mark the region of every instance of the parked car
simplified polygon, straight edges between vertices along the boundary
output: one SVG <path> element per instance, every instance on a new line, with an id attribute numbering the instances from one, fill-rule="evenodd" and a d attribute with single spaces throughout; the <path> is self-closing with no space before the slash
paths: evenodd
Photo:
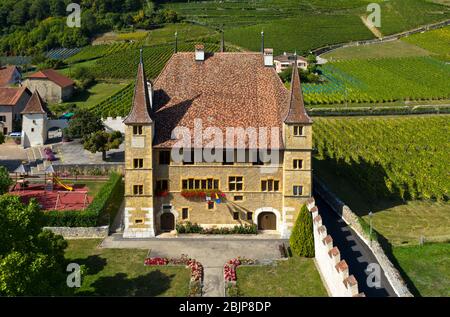
<path id="1" fill-rule="evenodd" d="M 12 132 L 8 135 L 11 137 L 20 137 L 22 136 L 22 132 Z"/>

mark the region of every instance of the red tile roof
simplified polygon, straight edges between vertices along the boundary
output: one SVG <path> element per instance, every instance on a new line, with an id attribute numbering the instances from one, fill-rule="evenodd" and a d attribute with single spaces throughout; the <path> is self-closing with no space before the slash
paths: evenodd
<path id="1" fill-rule="evenodd" d="M 27 94 L 31 95 L 31 92 L 25 87 L 0 87 L 0 105 L 3 106 L 15 106 L 20 98 L 24 93 L 29 93 Z"/>
<path id="2" fill-rule="evenodd" d="M 289 111 L 287 116 L 284 121 L 286 123 L 312 123 L 311 119 L 306 112 L 304 105 L 303 95 L 301 87 L 300 77 L 298 72 L 298 68 L 296 64 L 294 64 L 292 75 L 291 86 L 291 90 L 289 104 Z"/>
<path id="3" fill-rule="evenodd" d="M 176 127 L 186 127 L 193 131 L 195 119 L 202 119 L 203 129 L 209 127 L 219 127 L 225 135 L 226 128 L 237 127 L 247 128 L 252 127 L 256 129 L 266 127 L 270 134 L 270 127 L 279 128 L 280 136 L 279 144 L 267 142 L 270 148 L 282 147 L 282 134 L 283 118 L 287 115 L 289 95 L 289 91 L 283 85 L 274 68 L 264 66 L 263 54 L 259 53 L 223 53 L 207 54 L 204 62 L 200 63 L 195 62 L 195 53 L 185 52 L 174 54 L 154 83 L 154 101 L 152 117 L 155 123 L 155 135 L 154 146 L 164 148 L 171 148 L 177 140 L 171 140 L 171 132 Z M 245 147 L 250 147 L 247 138 Z M 204 147 L 210 140 L 204 140 Z"/>
<path id="4" fill-rule="evenodd" d="M 45 104 L 39 94 L 37 90 L 32 94 L 32 95 L 25 107 L 23 111 L 20 113 L 25 114 L 51 114 L 49 110 L 46 108 Z"/>
<path id="5" fill-rule="evenodd" d="M 9 66 L 5 67 L 1 67 L 0 70 L 0 86 L 7 86 L 13 80 L 13 76 L 17 69 L 17 67 L 15 66 Z"/>
<path id="6" fill-rule="evenodd" d="M 150 103 L 148 88 L 144 67 L 142 60 L 142 51 L 141 53 L 141 59 L 138 67 L 138 71 L 135 85 L 135 89 L 133 99 L 132 108 L 130 114 L 125 118 L 124 123 L 127 124 L 149 124 L 153 122 L 149 114 L 149 110 L 151 106 Z"/>
<path id="7" fill-rule="evenodd" d="M 52 69 L 48 69 L 46 70 L 42 70 L 28 76 L 28 78 L 35 79 L 47 79 L 53 82 L 59 86 L 63 88 L 73 85 L 74 85 L 74 81 L 67 77 L 59 73 Z"/>

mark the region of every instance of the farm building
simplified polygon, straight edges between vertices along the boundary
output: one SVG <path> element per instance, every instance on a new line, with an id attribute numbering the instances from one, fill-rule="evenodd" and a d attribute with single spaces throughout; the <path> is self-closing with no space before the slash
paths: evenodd
<path id="1" fill-rule="evenodd" d="M 198 45 L 195 52 L 179 52 L 172 55 L 165 68 L 153 83 L 147 83 L 142 57 L 138 69 L 132 108 L 125 120 L 125 187 L 124 238 L 143 238 L 174 230 L 176 225 L 187 222 L 196 223 L 205 228 L 232 228 L 237 225 L 255 225 L 258 230 L 276 233 L 285 238 L 289 236 L 301 206 L 312 194 L 312 175 L 311 162 L 312 140 L 312 121 L 305 111 L 298 70 L 294 67 L 291 91 L 287 90 L 277 75 L 267 49 L 262 53 L 206 53 L 203 46 Z M 205 134 L 214 131 L 214 137 L 198 137 L 199 130 Z M 263 136 L 255 140 L 255 134 L 267 136 L 266 143 Z"/>
<path id="2" fill-rule="evenodd" d="M 0 131 L 5 135 L 13 131 L 14 122 L 19 122 L 22 116 L 20 115 L 31 96 L 31 92 L 27 88 L 23 87 L 0 87 Z"/>
<path id="3" fill-rule="evenodd" d="M 279 56 L 274 57 L 274 63 L 276 71 L 279 73 L 288 68 L 293 66 L 292 65 L 296 62 L 294 61 L 297 60 L 297 67 L 301 68 L 306 70 L 308 66 L 308 62 L 307 62 L 306 58 L 305 58 L 301 56 L 296 56 L 295 54 L 291 53 L 284 52 L 282 55 L 277 55 Z"/>
<path id="4" fill-rule="evenodd" d="M 59 73 L 52 69 L 42 70 L 30 75 L 25 79 L 24 84 L 27 87 L 33 92 L 37 90 L 44 100 L 51 103 L 57 103 L 68 100 L 72 96 L 74 89 L 74 81 L 67 77 Z"/>
<path id="5" fill-rule="evenodd" d="M 19 71 L 16 66 L 6 66 L 4 67 L 0 67 L 0 87 L 4 87 L 16 84 L 20 83 L 21 75 Z"/>

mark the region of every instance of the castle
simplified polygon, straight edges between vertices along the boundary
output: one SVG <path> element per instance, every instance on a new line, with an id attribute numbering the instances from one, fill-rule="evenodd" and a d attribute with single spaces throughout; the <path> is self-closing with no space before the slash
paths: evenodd
<path id="1" fill-rule="evenodd" d="M 284 239 L 289 237 L 300 208 L 312 195 L 312 121 L 305 111 L 298 69 L 294 66 L 290 91 L 286 89 L 273 66 L 273 50 L 267 49 L 260 53 L 246 52 L 233 53 L 229 52 L 207 53 L 202 45 L 197 45 L 194 52 L 180 52 L 174 53 L 154 83 L 147 82 L 141 53 L 131 111 L 125 119 L 125 189 L 124 238 L 152 237 L 163 232 L 174 230 L 177 223 L 190 222 L 206 227 L 233 227 L 237 225 L 255 224 L 259 231 L 279 233 Z"/>

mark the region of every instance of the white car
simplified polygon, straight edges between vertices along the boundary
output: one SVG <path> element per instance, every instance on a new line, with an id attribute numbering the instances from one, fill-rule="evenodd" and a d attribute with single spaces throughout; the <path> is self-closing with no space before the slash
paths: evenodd
<path id="1" fill-rule="evenodd" d="M 11 132 L 9 135 L 9 136 L 14 137 L 21 137 L 22 135 L 22 133 L 20 132 Z"/>

